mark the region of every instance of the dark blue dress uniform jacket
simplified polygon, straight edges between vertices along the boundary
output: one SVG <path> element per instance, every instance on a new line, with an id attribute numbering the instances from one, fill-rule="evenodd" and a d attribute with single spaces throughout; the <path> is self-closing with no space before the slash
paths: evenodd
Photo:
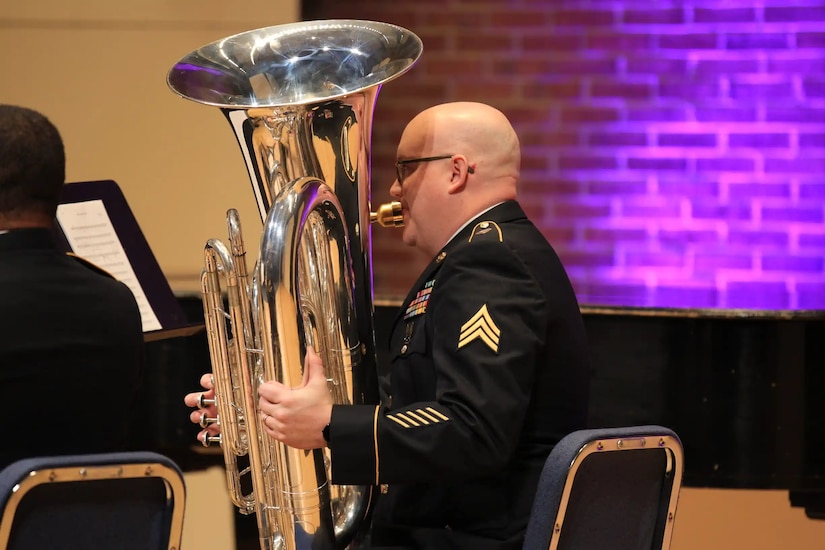
<path id="1" fill-rule="evenodd" d="M 390 341 L 390 398 L 380 406 L 334 406 L 330 428 L 333 483 L 384 485 L 374 514 L 372 543 L 377 547 L 520 549 L 542 465 L 555 443 L 568 432 L 585 427 L 587 406 L 588 355 L 583 325 L 574 291 L 556 253 L 514 200 L 499 205 L 473 220 L 450 241 L 423 272 L 406 299 L 395 322 Z"/>
<path id="2" fill-rule="evenodd" d="M 89 263 L 58 250 L 49 229 L 21 229 L 0 235 L 0 418 L 4 419 L 3 442 L 0 446 L 0 467 L 21 457 L 118 451 L 128 447 L 127 430 L 129 417 L 136 413 L 134 395 L 140 379 L 143 357 L 143 336 L 139 309 L 130 288 Z"/>

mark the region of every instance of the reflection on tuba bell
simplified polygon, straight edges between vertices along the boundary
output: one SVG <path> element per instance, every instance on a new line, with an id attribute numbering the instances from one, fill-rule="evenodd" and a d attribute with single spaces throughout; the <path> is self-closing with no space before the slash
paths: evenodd
<path id="1" fill-rule="evenodd" d="M 330 485 L 328 450 L 301 451 L 273 441 L 265 434 L 258 409 L 257 389 L 263 381 L 275 379 L 290 387 L 300 384 L 306 346 L 312 345 L 321 353 L 334 403 L 378 403 L 378 390 L 373 318 L 370 222 L 399 226 L 403 222 L 397 204 L 370 211 L 370 150 L 373 109 L 382 84 L 408 71 L 422 54 L 421 40 L 410 31 L 390 24 L 352 20 L 308 21 L 259 29 L 231 36 L 196 50 L 176 63 L 166 78 L 171 89 L 183 98 L 219 107 L 231 125 L 243 154 L 264 225 L 258 260 L 249 275 L 240 223 L 236 210 L 227 212 L 229 245 L 213 239 L 206 244 L 202 284 L 204 308 L 219 416 L 202 422 L 220 422 L 222 435 L 203 441 L 207 445 L 217 439 L 223 450 L 230 496 L 243 513 L 256 513 L 262 548 L 344 548 L 352 542 L 369 510 L 373 487 Z"/>

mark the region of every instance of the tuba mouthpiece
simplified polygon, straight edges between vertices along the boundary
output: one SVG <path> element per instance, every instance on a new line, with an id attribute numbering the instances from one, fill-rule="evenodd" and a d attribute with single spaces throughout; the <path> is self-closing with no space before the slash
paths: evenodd
<path id="1" fill-rule="evenodd" d="M 394 201 L 389 203 L 385 203 L 379 206 L 377 212 L 370 212 L 370 222 L 373 223 L 377 222 L 383 227 L 402 227 L 404 224 L 402 207 L 400 202 Z"/>

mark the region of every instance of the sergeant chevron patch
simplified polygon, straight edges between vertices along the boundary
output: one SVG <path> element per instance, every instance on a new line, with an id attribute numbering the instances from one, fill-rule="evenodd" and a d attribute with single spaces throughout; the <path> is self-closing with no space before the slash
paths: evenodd
<path id="1" fill-rule="evenodd" d="M 461 328 L 458 345 L 458 350 L 476 339 L 480 339 L 482 341 L 497 354 L 500 336 L 500 330 L 494 322 L 487 309 L 487 305 L 485 303 Z"/>

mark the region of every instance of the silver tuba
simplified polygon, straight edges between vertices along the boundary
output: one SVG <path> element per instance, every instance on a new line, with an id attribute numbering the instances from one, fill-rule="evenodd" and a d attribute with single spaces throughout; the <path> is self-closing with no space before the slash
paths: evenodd
<path id="1" fill-rule="evenodd" d="M 201 283 L 219 418 L 204 418 L 201 425 L 219 421 L 222 435 L 205 438 L 206 445 L 217 440 L 223 451 L 230 497 L 243 513 L 256 513 L 262 549 L 344 548 L 355 538 L 370 508 L 372 486 L 337 486 L 330 484 L 328 449 L 307 451 L 291 448 L 267 438 L 259 416 L 257 390 L 262 381 L 275 379 L 291 387 L 300 383 L 306 346 L 312 345 L 322 356 L 334 403 L 378 403 L 378 390 L 373 311 L 370 224 L 402 225 L 399 205 L 383 205 L 373 213 L 370 202 L 370 151 L 373 110 L 381 85 L 408 71 L 422 54 L 422 41 L 408 30 L 385 23 L 351 20 L 297 22 L 249 31 L 207 45 L 182 58 L 169 72 L 166 80 L 173 91 L 184 98 L 220 108 L 233 129 L 242 152 L 264 224 L 259 255 L 252 272 L 248 273 L 240 221 L 235 210 L 227 212 L 229 246 L 216 239 L 207 241 Z"/>

